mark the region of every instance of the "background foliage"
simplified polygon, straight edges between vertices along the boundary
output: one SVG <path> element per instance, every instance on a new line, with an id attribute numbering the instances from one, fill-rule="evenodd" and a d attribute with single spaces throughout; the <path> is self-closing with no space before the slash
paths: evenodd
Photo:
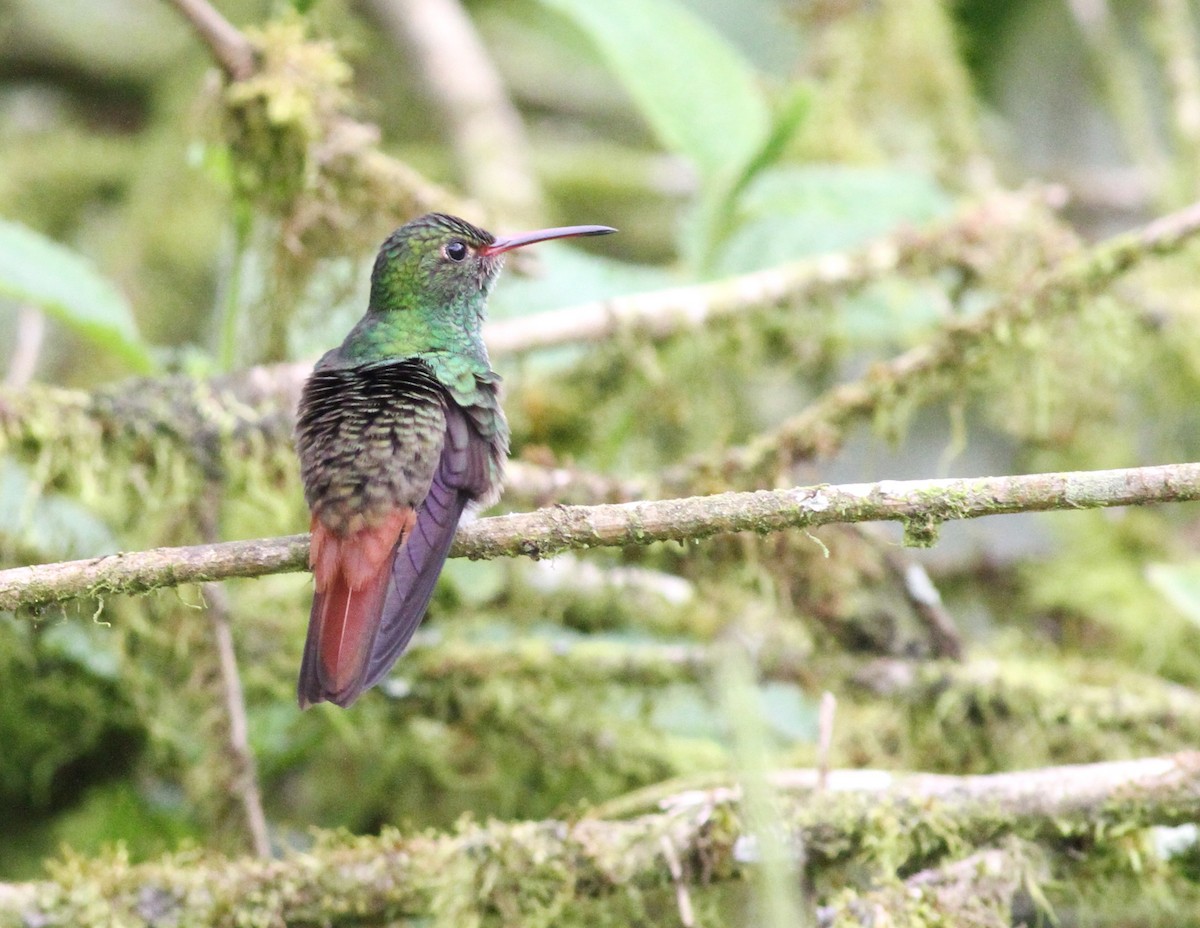
<path id="1" fill-rule="evenodd" d="M 1198 198 L 1200 83 L 1194 6 L 1184 0 L 788 2 L 784 0 L 474 0 L 465 6 L 483 49 L 441 49 L 468 75 L 483 61 L 516 122 L 504 144 L 470 148 L 466 115 L 381 0 L 220 3 L 260 54 L 255 77 L 223 86 L 204 47 L 170 5 L 138 0 L 0 0 L 0 345 L 7 346 L 7 405 L 48 385 L 98 391 L 98 409 L 131 427 L 78 429 L 70 442 L 0 439 L 0 557 L 7 566 L 162 545 L 299 532 L 308 524 L 285 426 L 196 428 L 155 388 L 122 388 L 129 376 L 209 378 L 269 362 L 307 359 L 337 342 L 361 311 L 373 248 L 422 198 L 370 160 L 382 152 L 455 195 L 432 206 L 463 211 L 497 231 L 534 223 L 606 222 L 622 234 L 565 248 L 552 244 L 507 274 L 492 300 L 492 317 L 505 320 L 594 299 L 724 278 L 952 222 L 970 204 L 1024 187 L 1019 218 L 966 228 L 951 257 L 934 255 L 807 305 L 761 306 L 657 342 L 633 330 L 600 342 L 503 358 L 517 458 L 648 480 L 685 461 L 754 440 L 833 386 L 1030 286 L 1029 280 L 1091 242 Z M 838 694 L 832 764 L 962 773 L 1146 755 L 1194 746 L 1200 726 L 1196 510 L 1177 508 L 1014 517 L 946 528 L 934 550 L 901 553 L 899 535 L 836 530 L 567 556 L 548 562 L 450 562 L 417 645 L 386 684 L 348 712 L 295 710 L 293 684 L 311 589 L 306 575 L 227 583 L 226 594 L 191 588 L 0 619 L 0 878 L 29 879 L 64 845 L 89 858 L 120 843 L 134 861 L 186 846 L 239 853 L 252 840 L 242 805 L 246 758 L 231 745 L 213 604 L 233 628 L 258 786 L 274 847 L 308 847 L 319 829 L 450 828 L 464 816 L 513 820 L 571 815 L 673 777 L 815 763 L 820 693 Z M 1064 311 L 1038 305 L 1020 330 L 995 337 L 982 364 L 953 366 L 880 408 L 873 423 L 770 475 L 777 484 L 1123 466 L 1197 459 L 1198 251 L 1191 245 Z M 1090 924 L 1192 923 L 1197 893 L 1194 845 L 1168 854 L 1142 831 L 1122 844 L 1080 849 L 1048 890 L 1056 907 Z M 944 661 L 903 580 L 910 562 L 929 569 L 966 643 L 966 662 Z M 740 924 L 741 888 L 704 899 L 724 923 Z M 700 472 L 694 491 L 750 487 L 714 469 Z M 844 873 L 809 890 L 818 900 L 871 879 Z M 776 881 L 754 898 L 778 919 L 790 911 Z M 640 916 L 646 924 L 677 924 L 674 908 L 649 900 Z M 516 170 L 520 185 L 489 181 L 481 161 Z M 467 903 L 442 903 L 449 924 Z"/>

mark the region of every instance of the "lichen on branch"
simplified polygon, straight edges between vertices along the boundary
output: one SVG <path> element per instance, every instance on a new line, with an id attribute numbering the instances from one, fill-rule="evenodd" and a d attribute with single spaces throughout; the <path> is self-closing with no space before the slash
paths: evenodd
<path id="1" fill-rule="evenodd" d="M 831 485 L 591 506 L 562 506 L 483 519 L 460 528 L 450 555 L 482 560 L 508 556 L 546 557 L 568 550 L 703 539 L 717 534 L 748 531 L 765 533 L 839 523 L 879 521 L 916 522 L 926 528 L 947 521 L 1018 512 L 1078 509 L 1200 500 L 1200 464 L 1191 463 L 1116 470 L 940 480 L 888 481 L 871 484 Z M 160 549 L 0 571 L 0 611 L 115 593 L 139 593 L 180 584 L 303 570 L 307 564 L 307 537 L 299 536 Z"/>

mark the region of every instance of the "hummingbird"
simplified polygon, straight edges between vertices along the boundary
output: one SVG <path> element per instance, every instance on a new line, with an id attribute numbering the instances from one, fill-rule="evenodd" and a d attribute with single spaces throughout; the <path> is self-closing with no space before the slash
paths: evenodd
<path id="1" fill-rule="evenodd" d="M 481 331 L 488 296 L 508 252 L 544 240 L 613 233 L 613 227 L 591 225 L 544 229 L 500 238 L 457 217 L 433 212 L 405 224 L 385 240 L 373 265 L 368 309 L 340 346 L 324 354 L 305 383 L 299 403 L 295 437 L 306 501 L 311 513 L 310 563 L 315 589 L 298 684 L 300 708 L 326 700 L 346 708 L 365 690 L 379 683 L 405 649 L 425 613 L 463 512 L 468 506 L 487 507 L 499 497 L 510 432 L 499 400 L 500 377 L 491 367 Z"/>

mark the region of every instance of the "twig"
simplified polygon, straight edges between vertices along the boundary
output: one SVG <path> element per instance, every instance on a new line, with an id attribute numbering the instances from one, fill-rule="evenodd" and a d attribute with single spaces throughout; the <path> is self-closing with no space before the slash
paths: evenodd
<path id="1" fill-rule="evenodd" d="M 818 712 L 818 734 L 817 751 L 818 791 L 826 789 L 828 780 L 829 762 L 832 745 L 837 702 L 836 698 L 832 692 L 825 690 L 821 696 Z"/>
<path id="2" fill-rule="evenodd" d="M 255 54 L 252 46 L 243 34 L 206 0 L 168 0 L 172 5 L 185 17 L 208 46 L 213 56 L 229 78 L 242 81 L 252 75 L 255 69 Z"/>
<path id="3" fill-rule="evenodd" d="M 1007 513 L 1136 505 L 1200 500 L 1200 462 L 1125 469 L 977 478 L 905 481 L 810 487 L 592 506 L 565 506 L 483 519 L 460 528 L 451 555 L 485 560 L 506 556 L 546 557 L 566 550 L 700 539 L 721 533 L 752 531 L 763 533 L 837 523 L 902 521 L 910 544 L 932 544 L 940 522 Z M 115 593 L 141 593 L 158 588 L 238 577 L 252 577 L 306 569 L 308 557 L 308 536 L 293 536 L 116 554 L 92 559 L 0 570 L 0 610 L 43 605 L 79 597 L 102 597 Z"/>
<path id="4" fill-rule="evenodd" d="M 4 378 L 4 386 L 11 389 L 24 388 L 31 380 L 36 370 L 44 339 L 46 322 L 44 313 L 34 305 L 22 305 L 18 310 L 16 323 L 15 342 L 9 361 L 9 366 Z"/>
<path id="5" fill-rule="evenodd" d="M 271 845 L 258 782 L 255 758 L 249 743 L 247 712 L 232 630 L 230 601 L 224 586 L 214 583 L 203 584 L 203 593 L 212 632 L 224 699 L 224 723 L 222 733 L 226 739 L 231 770 L 226 784 L 241 807 L 244 825 L 254 851 L 260 857 L 271 857 Z M 206 538 L 215 539 L 218 531 L 221 490 L 220 482 L 210 481 L 205 497 L 198 509 L 200 528 Z"/>
<path id="6" fill-rule="evenodd" d="M 228 746 L 233 764 L 232 788 L 242 809 L 245 824 L 255 854 L 262 857 L 271 857 L 272 850 L 257 777 L 255 758 L 249 742 L 245 701 L 238 667 L 230 617 L 229 599 L 223 587 L 218 584 L 205 584 L 203 590 L 214 637 L 225 698 L 225 714 L 228 720 Z"/>
<path id="7" fill-rule="evenodd" d="M 959 661 L 964 658 L 965 646 L 957 626 L 944 604 L 940 593 L 924 567 L 905 552 L 892 546 L 872 532 L 872 540 L 878 544 L 888 569 L 902 584 L 905 594 L 917 615 L 927 629 L 934 656 Z"/>
<path id="8" fill-rule="evenodd" d="M 662 836 L 667 836 L 682 858 L 696 863 L 680 874 L 690 880 L 728 879 L 746 874 L 733 856 L 742 816 L 736 787 L 673 795 L 657 812 L 628 820 L 553 821 L 460 826 L 456 833 L 440 836 L 362 838 L 271 861 L 185 857 L 132 866 L 124 861 L 61 869 L 59 881 L 0 886 L 0 920 L 24 924 L 127 925 L 220 923 L 220 913 L 235 912 L 247 924 L 333 923 L 347 917 L 362 920 L 428 915 L 436 885 L 446 887 L 448 861 L 482 910 L 503 910 L 510 887 L 521 884 L 521 868 L 537 864 L 539 874 L 561 873 L 563 904 L 662 885 Z M 1031 840 L 1100 842 L 1133 828 L 1187 823 L 1200 816 L 1200 752 L 1163 757 L 966 777 L 859 770 L 832 771 L 827 791 L 815 797 L 816 770 L 781 771 L 770 778 L 786 801 L 781 825 L 805 844 L 813 867 L 871 855 L 874 822 L 889 822 L 889 863 L 902 867 L 907 860 L 928 861 L 950 847 L 991 842 L 1010 834 Z"/>
<path id="9" fill-rule="evenodd" d="M 695 924 L 694 911 L 678 854 L 669 836 L 664 834 L 660 840 L 664 858 L 675 887 L 676 895 L 676 901 L 682 928 L 694 928 Z"/>
<path id="10" fill-rule="evenodd" d="M 507 96 L 504 84 L 471 20 L 458 0 L 359 0 L 382 26 L 384 33 L 409 54 L 423 82 L 428 97 L 436 105 L 451 142 L 467 192 L 508 222 L 531 224 L 542 212 L 542 193 L 532 168 L 528 143 L 520 115 Z"/>

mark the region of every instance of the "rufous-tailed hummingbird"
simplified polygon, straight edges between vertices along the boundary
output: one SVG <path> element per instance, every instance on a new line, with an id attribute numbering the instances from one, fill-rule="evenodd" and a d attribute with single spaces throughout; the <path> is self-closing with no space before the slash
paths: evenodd
<path id="1" fill-rule="evenodd" d="M 492 370 L 481 333 L 487 297 L 508 251 L 544 240 L 611 233 L 613 228 L 590 225 L 548 229 L 500 238 L 451 215 L 429 214 L 400 227 L 384 242 L 373 267 L 368 310 L 339 347 L 323 355 L 304 387 L 299 405 L 296 438 L 306 499 L 311 512 L 311 565 L 316 585 L 298 685 L 300 707 L 327 700 L 345 707 L 384 677 L 407 645 L 426 610 L 462 514 L 468 504 L 488 505 L 498 497 L 510 434 L 498 397 L 499 376 Z"/>

